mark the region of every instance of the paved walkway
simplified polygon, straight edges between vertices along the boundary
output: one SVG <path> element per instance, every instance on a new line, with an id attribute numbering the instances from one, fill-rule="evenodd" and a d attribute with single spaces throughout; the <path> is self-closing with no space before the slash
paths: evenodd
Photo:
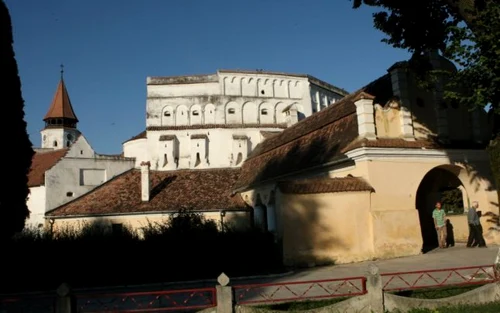
<path id="1" fill-rule="evenodd" d="M 364 276 L 370 264 L 374 263 L 378 266 L 382 274 L 387 273 L 416 271 L 493 265 L 500 246 L 491 246 L 487 248 L 466 248 L 464 244 L 458 244 L 448 249 L 437 249 L 426 254 L 400 258 L 314 268 L 298 271 L 277 277 L 260 277 L 241 279 L 232 279 L 231 285 L 238 285 L 270 283 L 274 285 L 235 289 L 236 300 L 240 303 L 259 303 L 270 299 L 277 300 L 294 299 L 313 296 L 318 297 L 335 294 L 340 295 L 355 294 L 363 290 L 361 280 L 354 281 L 349 283 L 328 281 L 323 283 L 303 284 L 290 284 L 285 286 L 275 285 L 280 283 L 331 279 Z M 186 292 L 177 294 L 173 293 L 158 295 L 150 294 L 155 290 L 165 290 L 210 287 L 215 287 L 216 281 L 205 281 L 135 286 L 116 288 L 109 288 L 98 290 L 77 291 L 79 307 L 102 309 L 115 306 L 125 309 L 134 309 L 153 304 L 163 307 L 170 307 L 176 303 L 182 303 L 189 300 L 189 305 L 200 305 L 213 298 L 209 292 Z M 453 283 L 463 283 L 463 278 L 459 275 L 463 275 L 484 281 L 485 277 L 473 276 L 470 271 L 450 278 L 449 272 L 439 274 L 437 280 L 432 277 L 426 277 L 422 280 L 416 275 L 405 275 L 404 280 L 394 276 L 383 276 L 384 289 L 397 288 L 406 288 L 405 284 L 417 280 L 420 287 L 424 285 L 435 285 L 445 278 L 446 284 Z M 49 312 L 53 309 L 51 301 L 45 310 L 41 308 L 35 311 L 39 312 Z M 85 293 L 98 293 L 103 298 L 97 299 L 92 296 L 85 295 Z M 147 291 L 145 295 L 134 293 L 140 291 Z M 392 282 L 391 277 L 397 278 Z M 116 292 L 122 295 L 111 294 Z"/>
<path id="2" fill-rule="evenodd" d="M 364 276 L 368 268 L 369 264 L 374 263 L 379 267 L 380 273 L 401 272 L 474 266 L 493 265 L 500 246 L 490 246 L 486 248 L 466 248 L 464 244 L 458 243 L 456 246 L 445 249 L 437 249 L 424 254 L 414 256 L 391 259 L 387 260 L 369 261 L 357 263 L 336 265 L 299 270 L 287 274 L 248 278 L 231 278 L 231 285 L 271 283 L 313 280 L 320 280 L 351 277 L 360 276 Z M 217 284 L 215 278 L 212 280 L 189 282 L 180 282 L 119 288 L 107 289 L 107 291 L 142 291 L 180 289 L 212 287 Z"/>
<path id="3" fill-rule="evenodd" d="M 273 281 L 286 281 L 309 280 L 329 279 L 350 277 L 357 276 L 364 276 L 368 268 L 369 264 L 374 263 L 379 267 L 381 273 L 402 272 L 463 267 L 472 266 L 493 265 L 500 246 L 490 246 L 486 248 L 467 248 L 464 244 L 458 243 L 456 246 L 445 249 L 436 249 L 427 253 L 414 256 L 398 258 L 386 260 L 371 261 L 349 264 L 345 264 L 302 270 L 278 279 L 273 279 Z"/>

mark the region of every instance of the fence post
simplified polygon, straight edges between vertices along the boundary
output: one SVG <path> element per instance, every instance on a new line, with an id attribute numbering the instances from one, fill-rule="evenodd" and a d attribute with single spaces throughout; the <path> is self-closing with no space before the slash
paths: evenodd
<path id="1" fill-rule="evenodd" d="M 232 287 L 228 285 L 230 281 L 229 277 L 225 273 L 221 273 L 217 279 L 219 285 L 216 286 L 217 311 L 217 313 L 233 313 L 234 308 L 233 293 Z"/>
<path id="2" fill-rule="evenodd" d="M 71 288 L 68 284 L 64 283 L 57 288 L 56 308 L 55 312 L 58 313 L 75 313 L 77 312 L 76 305 L 76 301 L 73 296 Z"/>
<path id="3" fill-rule="evenodd" d="M 366 285 L 367 294 L 369 301 L 369 306 L 370 312 L 377 313 L 384 313 L 384 306 L 383 299 L 384 301 L 383 285 L 382 278 L 379 272 L 379 268 L 374 264 L 370 264 L 368 270 L 366 277 L 367 278 Z"/>

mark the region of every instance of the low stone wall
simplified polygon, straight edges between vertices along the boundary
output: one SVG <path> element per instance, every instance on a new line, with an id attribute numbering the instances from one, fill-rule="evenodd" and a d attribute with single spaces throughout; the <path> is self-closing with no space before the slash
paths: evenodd
<path id="1" fill-rule="evenodd" d="M 371 265 L 367 277 L 366 288 L 367 294 L 350 298 L 344 301 L 320 308 L 308 310 L 302 312 L 333 313 L 378 313 L 393 312 L 404 313 L 416 308 L 423 308 L 434 309 L 445 306 L 452 306 L 466 304 L 484 304 L 500 300 L 500 283 L 496 282 L 485 285 L 459 295 L 438 299 L 422 299 L 405 297 L 399 296 L 383 291 L 382 278 L 376 266 Z M 257 307 L 236 305 L 233 312 L 242 313 L 257 313 L 270 312 L 277 313 L 283 311 L 275 311 Z"/>

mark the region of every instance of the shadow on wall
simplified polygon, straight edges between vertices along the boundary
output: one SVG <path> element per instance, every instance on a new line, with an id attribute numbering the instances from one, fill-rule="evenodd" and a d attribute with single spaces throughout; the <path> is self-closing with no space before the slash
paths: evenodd
<path id="1" fill-rule="evenodd" d="M 280 202 L 276 207 L 278 233 L 283 233 L 282 237 L 278 235 L 278 240 L 283 249 L 284 261 L 286 265 L 299 267 L 332 264 L 336 262 L 332 257 L 334 251 L 349 254 L 349 246 L 341 239 L 348 234 L 341 233 L 333 222 L 346 212 L 335 207 L 335 203 L 326 201 L 314 193 L 294 195 L 289 195 L 281 193 Z M 281 181 L 293 180 L 297 178 L 320 175 L 311 168 L 335 161 L 341 158 L 340 147 L 344 144 L 343 139 L 337 135 L 331 135 L 341 133 L 346 124 L 338 123 L 338 125 L 329 125 L 313 136 L 307 136 L 281 147 L 274 155 L 270 160 L 263 160 L 266 165 L 253 180 L 262 183 L 275 177 L 282 177 Z M 291 173 L 300 171 L 305 169 L 309 170 L 295 175 L 283 176 Z M 286 197 L 293 197 L 293 201 L 287 201 Z"/>
<path id="2" fill-rule="evenodd" d="M 484 150 L 487 146 L 492 133 L 492 119 L 486 112 L 478 111 L 474 112 L 456 102 L 445 98 L 436 101 L 435 93 L 437 89 L 428 89 L 418 88 L 409 92 L 408 98 L 402 99 L 405 106 L 411 113 L 413 121 L 414 134 L 420 138 L 427 138 L 438 146 L 443 146 L 452 149 L 473 149 Z M 464 206 L 468 207 L 471 203 L 466 203 L 467 197 L 470 201 L 477 200 L 475 193 L 495 191 L 496 189 L 489 161 L 483 162 L 456 154 L 448 155 L 451 164 L 456 164 L 461 166 L 445 166 L 431 170 L 423 179 L 417 191 L 415 206 L 419 213 L 422 235 L 424 243 L 423 248 L 424 253 L 437 247 L 437 235 L 434 228 L 432 217 L 432 212 L 436 201 L 440 200 L 441 192 L 447 188 L 467 187 L 468 194 L 464 198 Z M 440 60 L 442 68 L 446 71 L 454 71 L 455 69 L 451 62 L 444 60 Z M 418 83 L 411 74 L 408 83 L 412 85 Z M 447 179 L 441 179 L 439 185 L 434 178 L 439 177 L 449 176 Z M 441 73 L 441 78 L 446 85 L 446 74 Z M 408 74 L 412 73 L 411 68 L 402 69 Z M 423 67 L 422 60 L 417 60 L 416 64 Z M 381 99 L 379 105 L 385 106 L 385 100 Z M 483 185 L 484 180 L 491 182 L 488 186 Z M 486 208 L 487 204 L 483 201 L 482 206 Z M 498 215 L 498 210 L 492 214 Z M 445 86 L 444 91 L 449 87 Z M 430 66 L 429 62 L 425 66 Z M 492 203 L 498 207 L 496 203 Z"/>
<path id="3" fill-rule="evenodd" d="M 345 211 L 336 207 L 335 203 L 328 203 L 328 207 L 325 207 L 325 203 L 319 201 L 310 195 L 300 195 L 298 196 L 293 196 L 293 200 L 287 202 L 291 204 L 283 208 L 282 214 L 284 223 L 286 223 L 282 239 L 285 264 L 294 267 L 309 267 L 327 265 L 334 265 L 337 261 L 336 256 L 344 254 L 349 255 L 351 246 L 347 245 L 345 241 L 350 235 L 344 232 L 341 232 L 339 228 Z"/>

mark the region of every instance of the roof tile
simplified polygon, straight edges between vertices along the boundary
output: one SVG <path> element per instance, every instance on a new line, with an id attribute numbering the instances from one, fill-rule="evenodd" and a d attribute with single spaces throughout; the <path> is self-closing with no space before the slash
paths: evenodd
<path id="1" fill-rule="evenodd" d="M 58 150 L 44 152 L 37 152 L 33 155 L 31 167 L 28 176 L 28 187 L 34 187 L 44 185 L 45 172 L 51 168 L 61 159 L 66 155 L 68 149 L 62 149 Z"/>
<path id="2" fill-rule="evenodd" d="M 344 192 L 367 191 L 374 191 L 373 187 L 367 182 L 364 179 L 356 177 L 342 177 L 340 178 L 314 178 L 298 180 L 284 181 L 278 183 L 278 186 L 283 193 L 288 194 L 308 194 L 325 193 Z"/>
<path id="3" fill-rule="evenodd" d="M 63 79 L 61 79 L 56 90 L 53 100 L 49 109 L 47 113 L 44 118 L 44 120 L 52 118 L 65 118 L 74 120 L 78 123 L 78 120 L 75 114 Z"/>
<path id="4" fill-rule="evenodd" d="M 191 209 L 197 211 L 242 210 L 248 208 L 240 195 L 231 195 L 231 187 L 238 177 L 240 169 L 229 169 L 182 170 L 172 171 L 150 171 L 151 187 L 151 199 L 147 202 L 141 201 L 141 170 L 133 169 L 112 179 L 86 194 L 47 213 L 47 216 L 57 217 L 89 215 L 108 215 L 132 213 L 169 212 L 175 212 L 182 208 Z"/>

